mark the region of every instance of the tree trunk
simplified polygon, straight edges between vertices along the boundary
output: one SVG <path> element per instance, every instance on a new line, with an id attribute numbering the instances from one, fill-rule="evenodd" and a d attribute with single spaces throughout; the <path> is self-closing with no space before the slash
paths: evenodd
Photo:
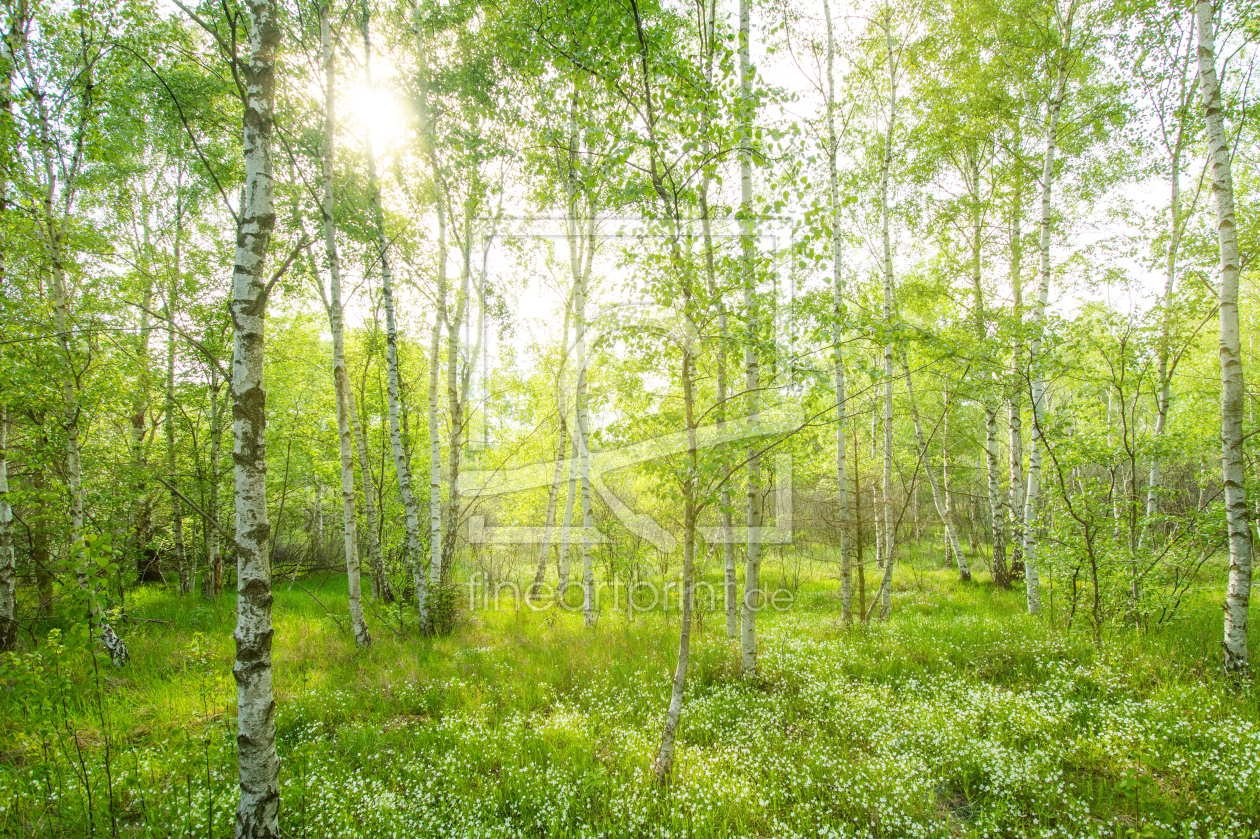
<path id="1" fill-rule="evenodd" d="M 990 396 L 986 394 L 984 401 L 985 423 L 985 453 L 993 551 L 992 571 L 995 584 L 1002 588 L 1009 588 L 1010 584 L 1006 563 L 1005 535 L 1007 524 L 1005 500 L 1000 487 L 999 444 L 997 437 L 996 409 Z M 972 280 L 974 295 L 973 312 L 978 348 L 982 348 L 987 340 L 985 301 L 982 278 L 983 214 L 981 200 L 981 173 L 978 158 L 971 153 L 969 163 L 969 185 L 972 195 Z M 989 381 L 995 379 L 990 370 Z"/>
<path id="2" fill-rule="evenodd" d="M 1243 422 L 1246 395 L 1241 353 L 1238 307 L 1240 260 L 1234 202 L 1230 140 L 1224 125 L 1222 101 L 1216 67 L 1214 7 L 1210 0 L 1197 0 L 1199 90 L 1206 119 L 1210 169 L 1219 252 L 1220 291 L 1219 298 L 1221 379 L 1222 383 L 1222 461 L 1230 561 L 1224 613 L 1224 665 L 1227 673 L 1240 680 L 1248 671 L 1247 623 L 1252 570 L 1251 540 L 1247 519 Z"/>
<path id="3" fill-rule="evenodd" d="M 275 742 L 275 704 L 272 685 L 271 577 L 268 550 L 270 531 L 266 504 L 265 397 L 264 372 L 267 281 L 264 271 L 266 253 L 275 222 L 271 142 L 274 108 L 274 72 L 280 32 L 273 0 L 255 0 L 249 6 L 249 53 L 239 68 L 245 85 L 243 117 L 243 145 L 245 165 L 244 201 L 239 214 L 230 310 L 235 332 L 232 379 L 237 577 L 237 609 L 235 678 L 237 682 L 239 798 L 235 829 L 237 839 L 278 839 L 279 767 Z"/>
<path id="4" fill-rule="evenodd" d="M 921 416 L 915 394 L 913 379 L 908 365 L 903 357 L 902 361 L 917 444 L 923 470 L 927 476 L 935 507 L 944 527 L 946 550 L 954 559 L 958 566 L 960 581 L 970 581 L 970 573 L 957 534 L 948 493 L 947 477 L 943 487 L 936 476 L 929 454 L 928 442 L 923 433 Z M 948 398 L 945 409 L 945 416 L 948 416 Z M 943 474 L 947 475 L 947 463 L 943 468 Z"/>
<path id="5" fill-rule="evenodd" d="M 372 578 L 373 596 L 387 603 L 394 602 L 394 595 L 386 572 L 380 537 L 378 512 L 365 432 L 360 422 L 355 397 L 348 391 L 346 401 L 351 429 L 354 436 L 362 479 L 369 559 Z"/>
<path id="6" fill-rule="evenodd" d="M 1193 94 L 1193 84 L 1183 75 L 1183 88 L 1178 100 L 1179 107 L 1177 114 L 1178 123 L 1172 143 L 1168 148 L 1170 169 L 1169 238 L 1166 259 L 1165 291 L 1160 305 L 1162 310 L 1157 377 L 1158 388 L 1156 418 L 1154 432 L 1154 452 L 1151 459 L 1145 508 L 1145 524 L 1139 536 L 1139 548 L 1158 531 L 1159 496 L 1162 478 L 1159 448 L 1165 433 L 1171 401 L 1170 333 L 1173 295 L 1177 273 L 1177 262 L 1183 225 L 1180 179 L 1186 132 L 1186 121 Z M 1187 51 L 1187 64 L 1190 57 Z"/>
<path id="7" fill-rule="evenodd" d="M 837 162 L 838 144 L 835 113 L 836 108 L 834 70 L 835 40 L 829 0 L 822 0 L 827 32 L 827 111 L 829 192 L 832 230 L 833 358 L 837 423 L 836 434 L 837 498 L 841 561 L 841 618 L 847 624 L 851 623 L 852 577 L 849 552 L 849 509 L 846 452 L 847 412 L 843 347 L 846 313 L 842 262 L 841 203 Z"/>
<path id="8" fill-rule="evenodd" d="M 740 229 L 744 301 L 748 326 L 745 347 L 745 363 L 748 421 L 752 425 L 758 424 L 760 419 L 759 312 L 756 294 L 752 210 L 752 80 L 754 72 L 750 56 L 750 0 L 740 0 L 739 58 L 740 62 L 740 93 L 743 106 L 739 131 L 741 180 Z M 747 537 L 744 591 L 741 614 L 741 668 L 746 677 L 756 677 L 757 671 L 756 615 L 760 607 L 761 532 L 763 520 L 763 500 L 761 494 L 761 441 L 754 439 L 748 456 L 747 499 Z"/>
<path id="9" fill-rule="evenodd" d="M 222 417 L 223 409 L 220 399 L 219 367 L 212 359 L 211 368 L 211 411 L 209 433 L 210 439 L 208 503 L 208 511 L 218 522 L 219 512 L 219 489 L 222 437 Z M 223 567 L 218 528 L 209 527 L 208 534 L 207 560 L 212 578 L 213 596 L 218 597 L 223 591 Z"/>
<path id="10" fill-rule="evenodd" d="M 9 496 L 7 461 L 8 412 L 6 403 L 0 398 L 0 652 L 11 650 L 16 642 L 16 561 L 13 540 L 13 516 Z M 13 122 L 12 80 L 16 67 L 16 47 L 25 36 L 25 5 L 12 15 L 9 30 L 0 37 L 0 69 L 3 73 L 0 83 L 0 116 L 6 121 L 0 130 L 8 131 Z M 16 148 L 12 145 L 0 169 L 0 217 L 8 211 L 8 174 Z M 0 253 L 0 281 L 6 281 L 6 254 Z"/>
<path id="11" fill-rule="evenodd" d="M 695 486 L 698 464 L 696 431 L 694 421 L 694 395 L 692 391 L 690 348 L 684 350 L 683 381 L 688 427 L 688 451 L 690 471 L 687 480 L 684 516 L 683 594 L 681 608 L 681 622 L 678 657 L 671 685 L 671 696 L 658 752 L 653 764 L 653 771 L 656 782 L 661 785 L 669 778 L 673 765 L 677 729 L 680 721 L 689 660 L 694 596 L 694 564 L 697 511 Z"/>
<path id="12" fill-rule="evenodd" d="M 570 573 L 570 553 L 572 517 L 577 491 L 577 482 L 579 469 L 577 440 L 575 433 L 569 440 L 570 457 L 568 467 L 567 491 L 561 526 L 558 570 L 557 598 L 563 603 L 567 595 Z"/>
<path id="13" fill-rule="evenodd" d="M 176 346 L 174 317 L 178 307 L 178 296 L 181 279 L 182 231 L 183 211 L 182 196 L 177 190 L 175 237 L 173 248 L 173 273 L 167 297 L 167 360 L 164 426 L 167 448 L 167 472 L 173 485 L 178 481 L 175 442 L 174 414 L 176 409 L 174 389 L 174 375 Z M 173 547 L 179 576 L 180 595 L 187 595 L 193 590 L 195 570 L 189 560 L 184 536 L 182 502 L 173 487 L 170 494 Z"/>
<path id="14" fill-rule="evenodd" d="M 1009 406 L 1008 480 L 1010 519 L 1010 574 L 1014 576 L 1023 574 L 1023 535 L 1024 479 L 1022 425 L 1022 405 L 1024 389 L 1021 381 L 1028 371 L 1023 349 L 1022 268 L 1022 240 L 1021 229 L 1023 185 L 1023 165 L 1016 153 L 1009 235 L 1011 257 L 1010 272 L 1012 295 L 1012 313 L 1014 337 L 1012 343 L 1012 376 L 1013 382 Z M 1018 153 L 1021 139 L 1020 124 L 1016 122 L 1013 145 Z"/>
<path id="15" fill-rule="evenodd" d="M 333 379 L 336 405 L 343 526 L 343 547 L 348 589 L 348 606 L 352 631 L 358 648 L 370 646 L 371 638 L 363 616 L 354 482 L 353 445 L 349 417 L 349 403 L 352 397 L 345 358 L 343 316 L 339 255 L 336 240 L 334 180 L 334 165 L 336 122 L 335 103 L 335 59 L 329 17 L 330 7 L 326 4 L 320 8 L 321 43 L 325 86 L 324 142 L 321 156 L 322 196 L 322 224 L 329 274 L 328 311 L 333 348 Z"/>
<path id="16" fill-rule="evenodd" d="M 461 263 L 460 284 L 453 318 L 446 317 L 447 341 L 446 372 L 449 419 L 448 460 L 448 499 L 439 572 L 436 578 L 430 566 L 430 586 L 445 584 L 453 566 L 457 534 L 461 513 L 459 481 L 460 462 L 465 428 L 464 406 L 460 397 L 458 368 L 463 349 L 460 333 L 466 317 L 471 275 L 471 219 L 466 211 L 461 248 Z M 443 301 L 439 305 L 440 310 L 447 314 Z"/>
<path id="17" fill-rule="evenodd" d="M 6 404 L 0 401 L 0 651 L 7 651 L 12 649 L 16 640 L 16 567 L 12 531 L 13 515 L 10 503 L 7 467 L 7 449 L 8 417 Z"/>
<path id="18" fill-rule="evenodd" d="M 386 319 L 386 351 L 390 444 L 405 517 L 406 550 L 415 585 L 420 627 L 423 633 L 432 632 L 432 621 L 428 606 L 428 584 L 423 567 L 418 510 L 412 487 L 411 469 L 402 439 L 399 398 L 400 381 L 391 269 L 379 185 L 370 137 L 367 152 L 369 187 L 369 201 L 373 215 L 382 285 L 382 298 Z M 370 84 L 370 51 L 369 20 L 365 13 L 363 24 L 365 51 L 365 80 Z M 445 253 L 441 252 L 439 262 L 439 274 L 445 271 Z"/>
<path id="19" fill-rule="evenodd" d="M 174 484 L 178 481 L 175 442 L 174 417 L 175 413 L 174 378 L 176 342 L 173 318 L 177 309 L 178 269 L 180 244 L 177 224 L 175 255 L 176 272 L 168 292 L 166 316 L 168 321 L 167 336 L 167 359 L 165 389 L 164 429 L 167 449 L 166 454 L 168 479 Z M 172 536 L 172 544 L 179 576 L 179 590 L 181 595 L 187 595 L 192 591 L 193 581 L 184 538 L 182 510 L 182 502 L 173 488 L 170 493 Z"/>
<path id="20" fill-rule="evenodd" d="M 1041 596 L 1036 552 L 1037 548 L 1036 518 L 1040 492 L 1044 441 L 1043 420 L 1046 386 L 1038 356 L 1043 344 L 1051 277 L 1052 191 L 1060 114 L 1067 84 L 1067 64 L 1072 33 L 1071 26 L 1074 4 L 1069 12 L 1064 34 L 1065 40 L 1060 50 L 1057 65 L 1057 75 L 1048 105 L 1046 143 L 1043 165 L 1040 220 L 1040 280 L 1037 303 L 1033 315 L 1034 334 L 1030 345 L 1029 360 L 1033 422 L 1032 442 L 1023 512 L 1024 562 L 1028 614 L 1037 615 L 1041 610 Z"/>
<path id="21" fill-rule="evenodd" d="M 950 393 L 946 390 L 944 410 L 941 427 L 942 461 L 942 472 L 941 493 L 943 500 L 943 518 L 954 554 L 959 574 L 959 582 L 971 582 L 971 574 L 957 534 L 957 527 L 953 510 L 953 504 L 949 481 L 948 434 Z M 907 372 L 907 381 L 911 378 Z M 975 546 L 973 540 L 973 551 Z"/>
<path id="22" fill-rule="evenodd" d="M 564 468 L 564 455 L 569 442 L 567 422 L 567 406 L 565 398 L 565 372 L 568 349 L 568 337 L 572 308 L 566 300 L 560 352 L 560 360 L 556 374 L 556 399 L 558 418 L 557 448 L 549 490 L 543 537 L 539 550 L 536 572 L 528 594 L 530 600 L 535 601 L 545 578 L 547 554 L 553 543 L 554 528 L 558 499 Z"/>
<path id="23" fill-rule="evenodd" d="M 882 313 L 885 326 L 891 331 L 893 325 L 894 283 L 890 234 L 889 184 L 893 154 L 892 147 L 896 119 L 897 99 L 897 71 L 893 47 L 891 12 L 885 15 L 886 49 L 890 88 L 889 108 L 880 175 L 880 198 L 884 296 Z M 882 522 L 884 529 L 884 573 L 880 588 L 881 618 L 887 619 L 891 612 L 891 588 L 894 558 L 895 526 L 893 521 L 891 495 L 892 488 L 893 348 L 891 340 L 884 347 L 884 385 L 882 509 Z"/>

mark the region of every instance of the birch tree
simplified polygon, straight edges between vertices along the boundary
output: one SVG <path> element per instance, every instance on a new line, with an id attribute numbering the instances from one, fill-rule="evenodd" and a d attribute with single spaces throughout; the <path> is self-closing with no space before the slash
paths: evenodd
<path id="1" fill-rule="evenodd" d="M 316 279 L 328 314 L 333 347 L 333 377 L 339 450 L 340 482 L 343 519 L 343 547 L 347 578 L 348 604 L 352 631 L 359 648 L 370 646 L 371 640 L 362 609 L 354 476 L 354 455 L 349 413 L 352 398 L 345 355 L 340 261 L 336 238 L 334 175 L 335 140 L 337 123 L 335 107 L 335 54 L 330 23 L 330 6 L 326 2 L 319 11 L 324 89 L 323 149 L 320 156 L 322 188 L 321 216 L 330 287 L 325 297 L 322 279 Z"/>
<path id="2" fill-rule="evenodd" d="M 368 136 L 366 157 L 368 166 L 368 196 L 375 234 L 376 256 L 381 279 L 381 292 L 386 324 L 386 353 L 390 444 L 400 496 L 403 504 L 406 541 L 405 548 L 415 587 L 420 628 L 423 633 L 432 632 L 432 618 L 428 602 L 429 584 L 422 557 L 418 507 L 413 493 L 411 470 L 403 442 L 400 415 L 400 377 L 398 357 L 398 343 L 389 248 L 371 135 Z M 365 49 L 365 75 L 369 85 L 371 81 L 371 55 L 370 20 L 365 8 L 362 26 Z"/>
<path id="3" fill-rule="evenodd" d="M 851 622 L 852 578 L 849 539 L 849 506 L 846 452 L 847 414 L 844 360 L 844 328 L 847 317 L 842 268 L 842 211 L 838 166 L 839 139 L 837 129 L 837 103 L 835 85 L 835 36 L 829 0 L 823 0 L 827 36 L 826 57 L 826 95 L 828 188 L 831 216 L 833 323 L 832 331 L 836 413 L 836 446 L 837 502 L 839 514 L 841 565 L 841 619 L 847 624 Z"/>
<path id="4" fill-rule="evenodd" d="M 236 654 L 238 775 L 240 791 L 235 828 L 237 839 L 278 839 L 279 767 L 275 741 L 275 705 L 272 681 L 271 577 L 268 550 L 270 530 L 266 500 L 266 395 L 264 381 L 266 303 L 270 285 L 265 274 L 265 259 L 275 223 L 272 141 L 275 100 L 275 69 L 280 37 L 277 6 L 273 0 L 252 0 L 248 7 L 248 52 L 237 68 L 243 83 L 243 143 L 245 175 L 243 202 L 238 215 L 230 310 L 234 330 L 231 392 L 233 401 L 235 522 L 237 566 L 237 599 Z"/>
<path id="5" fill-rule="evenodd" d="M 753 82 L 755 70 L 751 61 L 751 0 L 740 0 L 738 38 L 740 94 L 739 108 L 740 222 L 741 267 L 747 328 L 745 347 L 745 376 L 747 421 L 754 425 L 760 422 L 760 372 L 759 349 L 760 312 L 757 298 L 753 210 L 752 155 Z M 757 651 L 756 618 L 760 605 L 761 531 L 763 520 L 760 443 L 754 442 L 747 455 L 747 534 L 744 589 L 741 612 L 741 670 L 746 678 L 757 677 Z"/>
<path id="6" fill-rule="evenodd" d="M 1219 256 L 1219 297 L 1222 436 L 1222 464 L 1229 549 L 1229 570 L 1224 613 L 1224 664 L 1226 672 L 1236 679 L 1245 678 L 1248 672 L 1247 626 L 1252 572 L 1252 545 L 1247 516 L 1244 439 L 1246 393 L 1240 337 L 1238 305 L 1240 258 L 1233 185 L 1231 140 L 1225 128 L 1222 98 L 1216 63 L 1217 24 L 1212 0 L 1198 0 L 1195 7 L 1199 92 L 1207 130 L 1209 167 Z"/>
<path id="7" fill-rule="evenodd" d="M 9 421 L 7 405 L 0 400 L 0 652 L 11 650 L 16 640 L 16 559 L 13 540 L 13 514 L 9 496 L 8 465 L 8 433 Z"/>
<path id="8" fill-rule="evenodd" d="M 1061 39 L 1054 52 L 1054 82 L 1047 102 L 1040 200 L 1040 272 L 1038 294 L 1032 318 L 1033 337 L 1029 349 L 1029 376 L 1033 426 L 1022 525 L 1024 540 L 1023 554 L 1028 614 L 1037 615 L 1041 610 L 1041 592 L 1037 559 L 1037 542 L 1036 521 L 1040 497 L 1044 443 L 1044 407 L 1046 396 L 1043 361 L 1039 357 L 1042 350 L 1051 283 L 1051 240 L 1054 221 L 1052 199 L 1060 119 L 1067 88 L 1072 50 L 1073 27 L 1078 0 L 1070 0 L 1066 12 L 1055 7 L 1055 17 Z"/>

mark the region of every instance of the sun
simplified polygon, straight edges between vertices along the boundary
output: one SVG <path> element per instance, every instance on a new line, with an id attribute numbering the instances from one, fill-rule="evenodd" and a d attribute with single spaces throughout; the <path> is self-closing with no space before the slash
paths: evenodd
<path id="1" fill-rule="evenodd" d="M 395 148 L 402 140 L 409 126 L 408 111 L 391 91 L 378 86 L 369 86 L 359 81 L 349 85 L 345 94 L 344 107 L 349 119 L 365 139 L 369 138 L 374 148 L 379 151 Z"/>

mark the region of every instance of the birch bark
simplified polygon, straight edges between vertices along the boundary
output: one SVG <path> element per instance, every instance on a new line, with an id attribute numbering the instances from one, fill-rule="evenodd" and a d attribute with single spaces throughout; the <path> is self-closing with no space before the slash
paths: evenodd
<path id="1" fill-rule="evenodd" d="M 993 551 L 992 569 L 995 584 L 1003 588 L 1010 588 L 1006 560 L 1005 536 L 1007 523 L 1005 500 L 1000 485 L 999 445 L 997 435 L 996 407 L 987 393 L 983 403 L 985 418 L 985 440 L 984 447 Z M 982 252 L 984 217 L 981 201 L 981 171 L 978 157 L 972 154 L 969 161 L 969 187 L 972 194 L 972 282 L 974 295 L 973 314 L 978 346 L 983 346 L 987 339 L 985 298 L 982 281 Z M 988 377 L 991 382 L 995 377 L 989 373 Z"/>
<path id="2" fill-rule="evenodd" d="M 167 356 L 165 390 L 165 405 L 163 423 L 166 442 L 166 454 L 168 479 L 174 484 L 177 480 L 174 416 L 176 410 L 174 389 L 175 352 L 176 348 L 174 319 L 178 304 L 179 260 L 180 244 L 178 222 L 175 246 L 175 272 L 168 290 L 166 317 L 168 321 L 167 336 Z M 172 532 L 172 544 L 179 576 L 179 589 L 181 596 L 192 592 L 193 582 L 184 539 L 182 503 L 173 488 L 170 493 Z"/>
<path id="3" fill-rule="evenodd" d="M 0 652 L 12 649 L 16 640 L 16 566 L 12 532 L 13 516 L 10 502 L 7 465 L 8 414 L 6 404 L 0 400 Z"/>
<path id="4" fill-rule="evenodd" d="M 1035 527 L 1040 493 L 1044 440 L 1043 424 L 1046 387 L 1041 362 L 1038 358 L 1043 342 L 1051 279 L 1052 188 L 1060 115 L 1066 91 L 1072 34 L 1072 19 L 1076 8 L 1075 0 L 1068 11 L 1063 31 L 1064 37 L 1056 63 L 1056 77 L 1048 106 L 1041 192 L 1040 227 L 1040 280 L 1037 300 L 1032 319 L 1034 331 L 1029 350 L 1029 361 L 1033 427 L 1023 517 L 1025 583 L 1028 614 L 1039 615 L 1041 610 L 1041 596 L 1037 558 L 1037 535 Z"/>
<path id="5" fill-rule="evenodd" d="M 575 394 L 575 442 L 578 453 L 582 522 L 581 557 L 583 580 L 583 614 L 585 627 L 594 626 L 596 619 L 593 558 L 590 535 L 593 525 L 591 506 L 589 435 L 589 419 L 587 401 L 586 319 L 587 286 L 591 260 L 583 267 L 581 239 L 578 232 L 578 209 L 579 201 L 577 175 L 579 137 L 577 119 L 577 88 L 575 82 L 570 111 L 568 172 L 565 185 L 567 206 L 566 225 L 573 283 L 576 381 Z M 594 248 L 594 213 L 587 212 L 587 247 Z"/>
<path id="6" fill-rule="evenodd" d="M 891 13 L 886 11 L 884 24 L 889 80 L 889 109 L 880 174 L 880 194 L 883 291 L 883 321 L 890 332 L 893 325 L 894 281 L 891 251 L 890 226 L 889 186 L 893 153 L 892 147 L 897 113 L 897 68 L 893 45 Z M 891 493 L 892 489 L 893 347 L 890 339 L 884 346 L 883 463 L 881 511 L 884 530 L 883 539 L 884 572 L 880 590 L 881 618 L 887 619 L 891 613 L 891 588 L 894 563 L 895 525 L 892 519 Z"/>
<path id="7" fill-rule="evenodd" d="M 368 452 L 365 432 L 360 422 L 354 395 L 348 392 L 346 401 L 351 431 L 354 436 L 362 479 L 365 517 L 367 526 L 367 535 L 369 566 L 371 571 L 373 596 L 389 604 L 395 600 L 386 572 L 379 531 L 379 517 L 375 497 L 374 484 Z"/>
<path id="8" fill-rule="evenodd" d="M 555 520 L 559 493 L 564 470 L 564 455 L 569 442 L 567 422 L 567 406 L 565 398 L 565 373 L 568 351 L 568 338 L 572 308 L 570 302 L 566 300 L 559 360 L 555 381 L 558 422 L 557 444 L 552 477 L 549 488 L 543 536 L 539 549 L 538 562 L 528 595 L 530 601 L 536 601 L 545 578 L 547 554 L 553 545 Z"/>
<path id="9" fill-rule="evenodd" d="M 1170 344 L 1171 317 L 1181 237 L 1184 223 L 1180 179 L 1186 141 L 1187 117 L 1196 90 L 1191 72 L 1192 49 L 1186 49 L 1183 62 L 1179 67 L 1181 85 L 1176 102 L 1176 125 L 1170 142 L 1165 132 L 1164 141 L 1170 168 L 1170 196 L 1168 226 L 1168 243 L 1165 266 L 1165 287 L 1161 305 L 1161 321 L 1157 378 L 1158 387 L 1156 419 L 1154 431 L 1155 450 L 1150 463 L 1145 511 L 1146 524 L 1139 536 L 1139 548 L 1160 529 L 1155 519 L 1159 511 L 1159 497 L 1162 480 L 1159 445 L 1165 434 L 1171 401 L 1171 381 L 1176 363 L 1171 359 Z M 1194 38 L 1194 27 L 1190 26 L 1189 38 Z M 1164 120 L 1161 112 L 1161 129 Z"/>
<path id="10" fill-rule="evenodd" d="M 363 616 L 354 482 L 353 447 L 349 416 L 349 403 L 352 398 L 345 357 L 343 311 L 339 255 L 336 240 L 334 177 L 335 136 L 337 127 L 335 105 L 335 56 L 329 19 L 330 9 L 326 2 L 320 9 L 321 42 L 324 77 L 324 134 L 321 158 L 322 196 L 321 217 L 329 274 L 329 290 L 327 304 L 333 348 L 333 380 L 336 404 L 343 528 L 343 547 L 348 589 L 348 606 L 352 631 L 358 648 L 370 646 L 371 638 Z M 318 280 L 322 294 L 322 280 Z"/>
<path id="11" fill-rule="evenodd" d="M 759 310 L 756 293 L 753 210 L 752 205 L 752 85 L 754 70 L 750 56 L 751 27 L 750 22 L 750 0 L 740 0 L 739 60 L 740 64 L 740 126 L 739 130 L 741 185 L 740 221 L 741 257 L 747 330 L 745 349 L 745 367 L 748 419 L 751 426 L 760 421 L 760 368 L 758 344 Z M 755 440 L 747 458 L 747 535 L 744 590 L 741 613 L 741 668 L 744 675 L 751 678 L 757 675 L 756 615 L 760 607 L 761 528 L 763 523 L 760 442 Z"/>
<path id="12" fill-rule="evenodd" d="M 222 421 L 223 407 L 220 400 L 221 383 L 219 377 L 219 368 L 217 362 L 212 361 L 210 365 L 211 371 L 210 404 L 210 420 L 209 435 L 210 439 L 208 505 L 208 510 L 218 521 L 220 468 L 222 440 Z M 210 527 L 207 532 L 208 537 L 207 560 L 212 578 L 212 590 L 215 598 L 223 592 L 223 566 L 218 528 Z"/>
<path id="13" fill-rule="evenodd" d="M 1206 121 L 1211 181 L 1219 255 L 1220 288 L 1218 297 L 1222 394 L 1222 464 L 1230 559 L 1224 618 L 1224 664 L 1227 674 L 1242 679 L 1248 671 L 1247 623 L 1252 573 L 1252 545 L 1247 519 L 1243 423 L 1246 393 L 1240 341 L 1238 302 L 1240 259 L 1234 201 L 1230 139 L 1224 126 L 1223 107 L 1216 65 L 1216 24 L 1212 0 L 1198 0 L 1196 7 L 1199 90 Z"/>
<path id="14" fill-rule="evenodd" d="M 268 549 L 270 530 L 266 504 L 265 387 L 263 378 L 265 353 L 265 317 L 268 287 L 264 271 L 266 252 L 276 222 L 271 147 L 274 113 L 275 68 L 280 32 L 274 0 L 252 0 L 248 5 L 249 32 L 248 53 L 239 67 L 244 85 L 243 144 L 245 167 L 244 200 L 239 214 L 230 311 L 234 329 L 232 373 L 236 552 L 238 564 L 235 680 L 237 685 L 239 798 L 235 827 L 237 839 L 278 839 L 279 767 L 275 742 L 275 706 L 272 682 L 271 576 Z"/>
<path id="15" fill-rule="evenodd" d="M 1010 515 L 1010 572 L 1012 576 L 1023 574 L 1023 540 L 1024 474 L 1022 412 L 1023 387 L 1019 383 L 1028 373 L 1023 346 L 1023 315 L 1021 270 L 1023 245 L 1021 229 L 1023 185 L 1023 165 L 1019 157 L 1021 130 L 1018 120 L 1015 125 L 1013 142 L 1015 171 L 1009 224 L 1010 278 L 1012 293 L 1012 315 L 1014 336 L 1012 340 L 1012 380 L 1016 383 L 1012 389 L 1009 405 L 1008 424 L 1009 433 L 1008 442 L 1008 487 Z"/>
<path id="16" fill-rule="evenodd" d="M 7 404 L 0 398 L 0 652 L 11 650 L 16 642 L 16 559 L 13 541 L 13 517 L 9 491 L 7 466 L 8 414 Z M 16 69 L 16 45 L 24 37 L 26 5 L 21 2 L 11 13 L 7 29 L 0 36 L 0 115 L 5 121 L 3 128 L 7 131 L 13 120 L 12 80 Z M 11 157 L 17 148 L 11 148 L 0 170 L 0 214 L 8 211 L 8 173 Z M 0 253 L 0 279 L 4 279 L 4 274 L 7 267 L 4 255 Z"/>
<path id="17" fill-rule="evenodd" d="M 716 308 L 719 331 L 716 358 L 716 399 L 714 407 L 715 420 L 720 436 L 726 427 L 729 395 L 729 318 L 722 292 L 718 287 L 711 222 L 709 195 L 713 179 L 711 170 L 706 166 L 703 170 L 698 193 L 707 289 L 710 298 Z M 729 452 L 722 454 L 723 479 L 720 492 L 719 513 L 722 525 L 724 609 L 728 642 L 739 638 L 739 606 L 738 583 L 734 546 L 733 513 L 731 502 L 731 469 Z M 704 59 L 706 90 L 713 90 L 713 72 L 716 49 L 716 0 L 706 0 L 699 31 Z M 707 132 L 702 139 L 702 159 L 709 160 L 712 153 L 712 139 Z"/>
<path id="18" fill-rule="evenodd" d="M 415 586 L 420 628 L 423 633 L 432 633 L 432 621 L 428 601 L 429 587 L 423 564 L 418 509 L 412 487 L 412 476 L 406 450 L 403 446 L 399 399 L 400 381 L 397 345 L 397 333 L 388 240 L 385 229 L 379 182 L 370 135 L 367 153 L 369 184 L 369 201 L 374 222 L 377 254 L 381 275 L 383 307 L 385 311 L 386 331 L 387 388 L 390 444 L 405 517 L 406 551 Z M 369 18 L 364 14 L 363 31 L 365 50 L 365 81 L 371 85 L 371 48 Z M 443 259 L 438 270 L 445 270 Z"/>
<path id="19" fill-rule="evenodd" d="M 841 617 L 846 624 L 851 623 L 852 577 L 849 540 L 849 508 L 846 451 L 847 415 L 843 346 L 845 321 L 847 317 L 842 269 L 841 205 L 837 162 L 838 146 L 834 71 L 835 41 L 829 0 L 822 0 L 827 32 L 827 49 L 826 53 L 827 81 L 828 172 L 832 233 L 833 341 L 833 358 L 837 422 L 836 429 L 837 499 L 839 515 L 841 566 Z"/>

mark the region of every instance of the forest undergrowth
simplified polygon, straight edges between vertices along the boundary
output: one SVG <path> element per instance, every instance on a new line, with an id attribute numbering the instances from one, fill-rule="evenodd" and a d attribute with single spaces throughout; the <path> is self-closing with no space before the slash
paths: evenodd
<path id="1" fill-rule="evenodd" d="M 800 581 L 791 611 L 763 613 L 760 679 L 744 682 L 720 612 L 702 613 L 686 698 L 677 764 L 667 788 L 653 784 L 650 766 L 666 707 L 677 636 L 677 613 L 604 613 L 595 630 L 583 630 L 580 609 L 464 611 L 452 636 L 427 640 L 399 630 L 390 612 L 369 613 L 375 644 L 363 653 L 334 617 L 345 613 L 345 578 L 332 575 L 276 585 L 275 681 L 283 830 L 292 837 L 710 837 L 1260 837 L 1260 714 L 1255 691 L 1232 692 L 1219 675 L 1220 607 L 1207 588 L 1175 625 L 1156 632 L 1112 631 L 1097 648 L 1089 632 L 1066 632 L 1023 615 L 1023 596 L 981 583 L 960 586 L 949 570 L 925 561 L 899 566 L 891 621 L 848 628 L 839 619 L 838 582 L 822 575 Z M 129 594 L 131 661 L 118 672 L 67 624 L 35 648 L 5 660 L 0 703 L 0 836 L 230 836 L 236 801 L 232 598 L 212 603 L 154 586 Z"/>

